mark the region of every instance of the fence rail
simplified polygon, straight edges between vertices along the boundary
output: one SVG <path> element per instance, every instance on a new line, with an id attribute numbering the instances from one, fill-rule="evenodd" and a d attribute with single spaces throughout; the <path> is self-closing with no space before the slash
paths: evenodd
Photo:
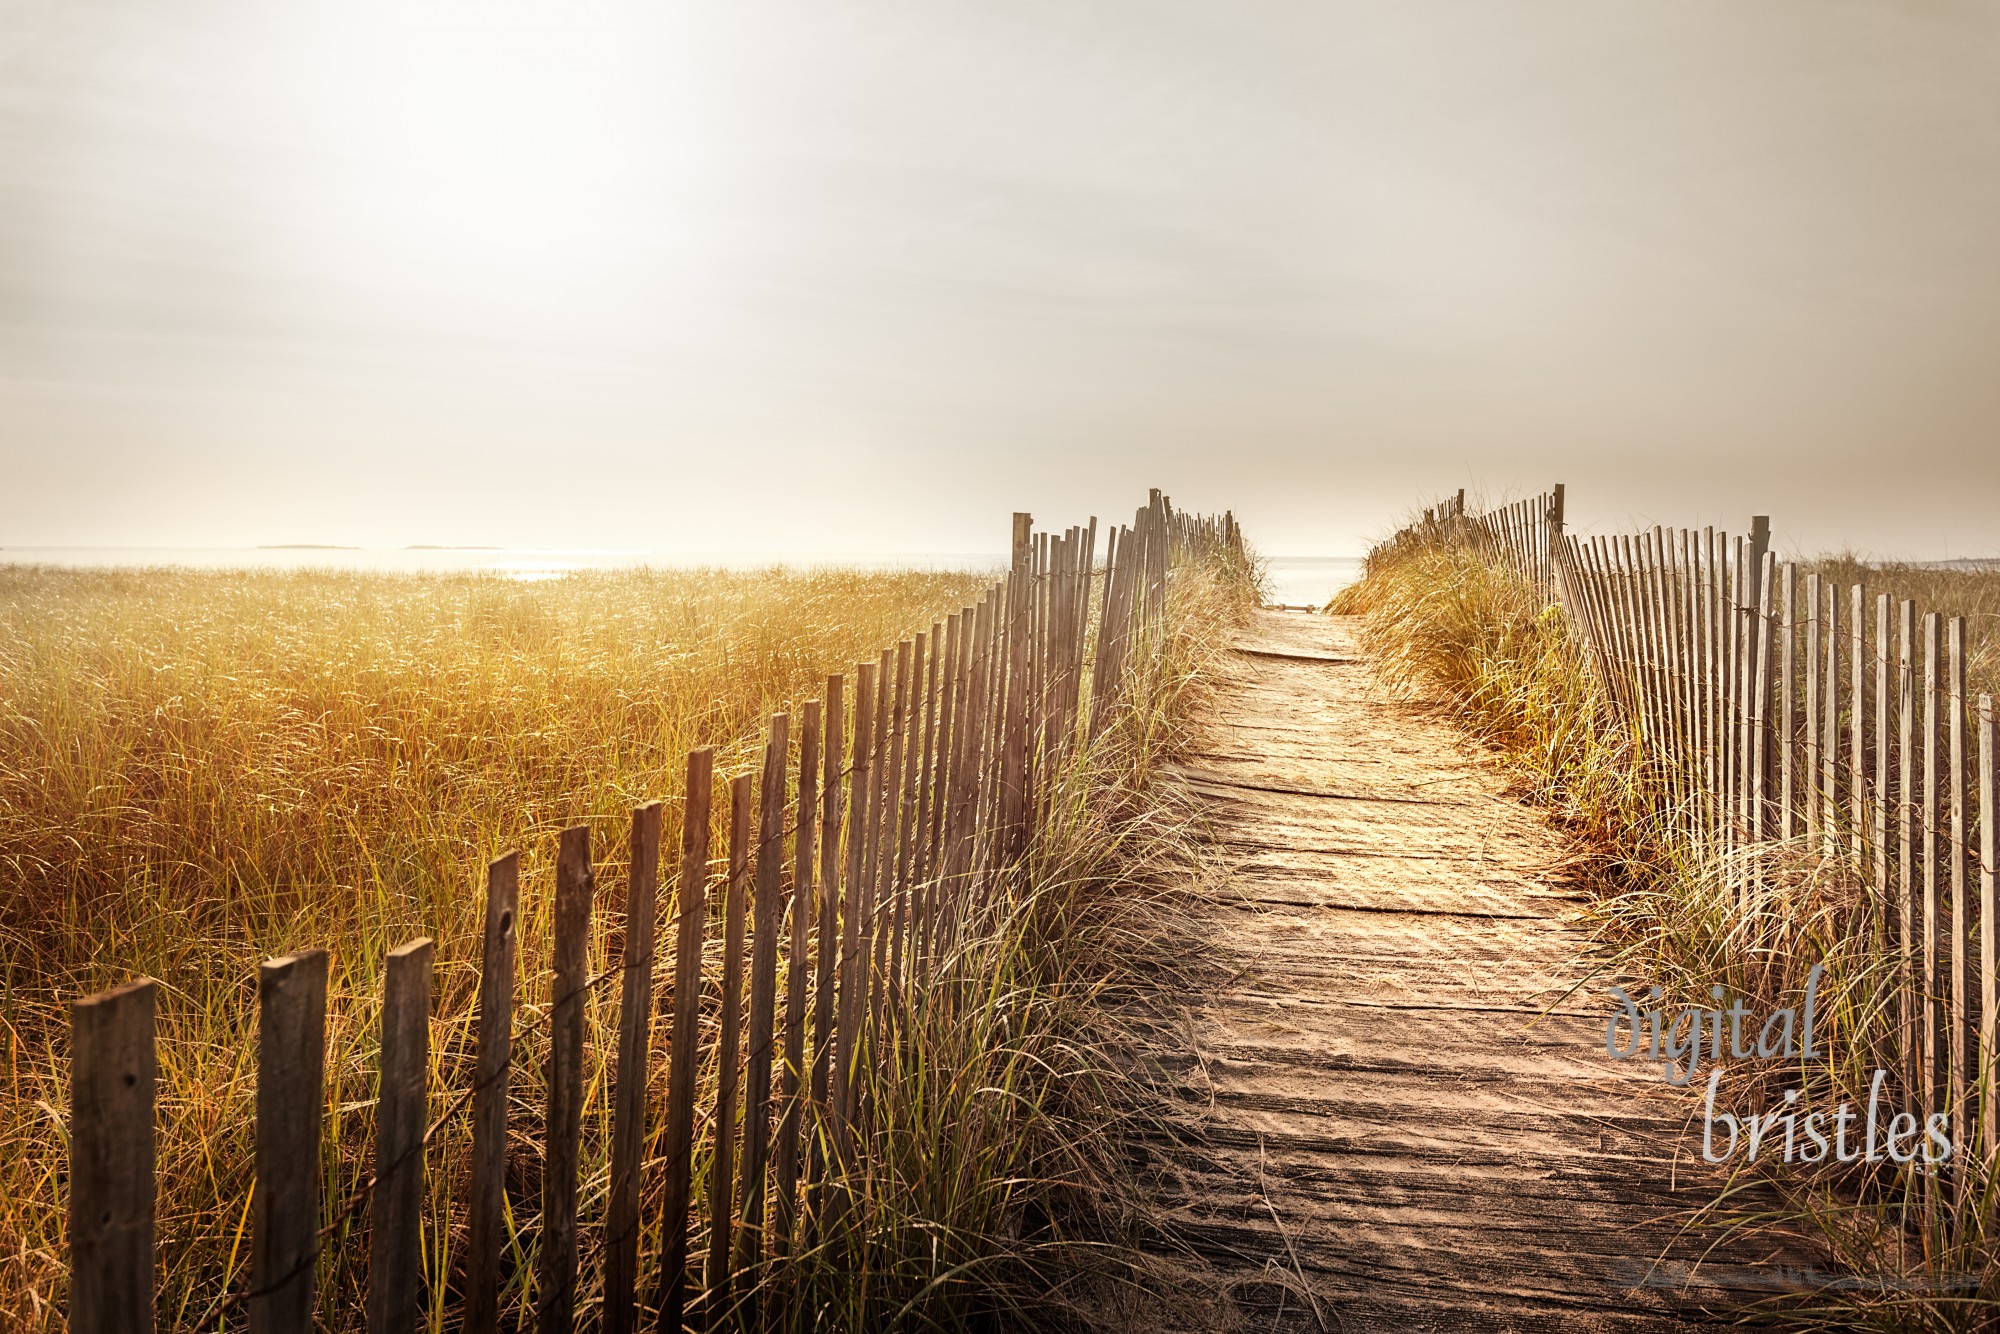
<path id="1" fill-rule="evenodd" d="M 2000 786 L 1992 695 L 1968 696 L 1966 621 L 1854 584 L 1844 587 L 1771 552 L 1769 518 L 1754 517 L 1748 534 L 1657 527 L 1637 534 L 1583 539 L 1564 531 L 1564 488 L 1483 514 L 1467 515 L 1462 496 L 1431 509 L 1391 541 L 1461 540 L 1539 587 L 1578 632 L 1610 696 L 1617 723 L 1636 747 L 1646 804 L 1656 822 L 1699 852 L 1745 905 L 1757 903 L 1784 855 L 1810 857 L 1861 885 L 1892 980 L 1893 1012 L 1873 1054 L 1894 1080 L 1886 1095 L 1919 1125 L 1934 1111 L 1949 1115 L 1953 1156 L 1932 1178 L 1966 1198 L 1989 1180 L 2000 1151 L 2000 973 L 1995 970 L 2000 938 Z"/>
<path id="2" fill-rule="evenodd" d="M 851 1184 L 873 1150 L 863 1067 L 908 1006 L 946 1003 L 953 947 L 981 929 L 1017 874 L 1059 770 L 1113 721 L 1162 629 L 1176 561 L 1244 556 L 1234 517 L 1181 514 L 1158 491 L 1096 558 L 1097 521 L 1054 535 L 1015 515 L 1010 571 L 978 601 L 826 683 L 824 698 L 804 703 L 795 745 L 788 713 L 769 718 L 760 772 L 718 779 L 709 747 L 688 754 L 677 873 L 661 881 L 662 804 L 633 811 L 620 963 L 592 979 L 587 948 L 597 896 L 588 826 L 563 831 L 553 888 L 553 971 L 546 1012 L 549 1046 L 534 1320 L 541 1334 L 574 1328 L 579 1288 L 578 1162 L 587 993 L 615 980 L 621 988 L 603 1258 L 603 1327 L 616 1334 L 637 1328 L 646 1298 L 659 1329 L 758 1323 L 774 1266 L 853 1205 Z M 316 949 L 266 962 L 259 973 L 257 1122 L 249 1283 L 228 1295 L 258 1334 L 312 1328 L 318 1263 L 347 1216 L 369 1209 L 369 1331 L 410 1331 L 420 1319 L 425 1149 L 469 1103 L 472 1165 L 464 1208 L 463 1327 L 469 1334 L 497 1331 L 507 1270 L 508 1083 L 520 1008 L 516 971 L 521 913 L 518 854 L 487 866 L 472 1081 L 425 1127 L 433 944 L 414 939 L 386 959 L 373 1181 L 329 1212 L 320 1198 L 327 956 Z M 73 1005 L 69 1321 L 73 1334 L 133 1334 L 154 1329 L 155 983 L 142 979 Z M 662 1253 L 656 1292 L 639 1292 L 640 1180 L 660 1173 Z M 668 1011 L 666 1105 L 650 1105 L 654 1010 Z M 657 941 L 662 894 L 672 903 L 672 950 Z M 719 876 L 709 842 L 713 822 L 726 829 L 726 860 Z M 702 1069 L 717 1072 L 713 1105 L 696 1105 Z M 648 1121 L 664 1115 L 662 1148 L 647 1162 Z M 721 930 L 720 976 L 704 969 L 705 946 Z M 710 1168 L 697 1220 L 694 1167 Z"/>

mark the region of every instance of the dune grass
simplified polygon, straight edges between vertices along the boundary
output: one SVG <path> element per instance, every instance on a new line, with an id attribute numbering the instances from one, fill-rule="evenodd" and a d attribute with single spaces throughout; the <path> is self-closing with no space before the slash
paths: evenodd
<path id="1" fill-rule="evenodd" d="M 1692 839 L 1641 736 L 1623 727 L 1573 625 L 1526 582 L 1443 533 L 1385 543 L 1370 556 L 1363 579 L 1333 599 L 1329 612 L 1364 616 L 1363 636 L 1396 683 L 1438 701 L 1503 760 L 1521 792 L 1578 835 L 1603 944 L 1600 975 L 1630 974 L 1664 986 L 1668 1005 L 1709 1005 L 1709 986 L 1720 983 L 1760 1012 L 1799 1003 L 1812 965 L 1825 964 L 1818 1005 L 1823 1057 L 1812 1064 L 1766 1063 L 1728 1071 L 1718 1105 L 1757 1107 L 1794 1085 L 1811 1104 L 1865 1103 L 1871 1070 L 1903 1059 L 1894 1022 L 1892 948 L 1883 937 L 1881 912 L 1843 853 L 1825 857 L 1801 838 L 1726 854 Z M 1698 1226 L 1712 1230 L 1767 1227 L 1813 1235 L 1852 1280 L 1804 1297 L 1774 1300 L 1766 1314 L 1795 1325 L 1925 1332 L 1988 1329 L 2000 1313 L 2000 1231 L 1993 1230 L 1994 1199 L 1973 1198 L 1954 1228 L 1914 1176 L 1857 1170 L 1809 1175 L 1765 1162 L 1739 1171 Z M 1973 664 L 1991 678 L 2000 650 L 1992 625 L 2000 606 L 2000 574 L 1941 572 L 1910 566 L 1871 567 L 1837 556 L 1814 565 L 1830 577 L 1968 616 Z M 1777 1184 L 1786 1207 L 1749 1206 L 1743 1188 L 1755 1181 Z"/>
<path id="2" fill-rule="evenodd" d="M 530 585 L 488 577 L 166 571 L 79 572 L 0 566 L 0 986 L 9 1084 L 0 1119 L 0 1324 L 28 1330 L 61 1329 L 66 1001 L 139 972 L 161 979 L 160 1318 L 168 1326 L 237 1327 L 221 1303 L 246 1268 L 257 959 L 312 944 L 332 952 L 323 1191 L 327 1218 L 367 1180 L 380 961 L 389 947 L 420 933 L 439 942 L 432 1042 L 433 1116 L 470 1072 L 480 868 L 505 847 L 523 851 L 519 1031 L 512 1096 L 510 1307 L 531 1306 L 548 910 L 557 830 L 591 825 L 600 896 L 591 968 L 616 960 L 628 809 L 664 797 L 673 829 L 686 750 L 714 744 L 720 771 L 751 768 L 765 716 L 819 694 L 825 678 L 972 600 L 988 583 L 978 575 L 598 571 Z M 1089 1042 L 1096 988 L 1116 983 L 1149 868 L 1175 856 L 1177 833 L 1148 789 L 1148 757 L 1172 745 L 1202 682 L 1201 645 L 1247 598 L 1240 572 L 1195 570 L 1177 580 L 1166 638 L 1117 723 L 1055 780 L 1050 819 L 1003 903 L 952 964 L 952 1003 L 916 1007 L 876 1067 L 879 1144 L 848 1220 L 786 1274 L 805 1324 L 824 1329 L 938 1328 L 1048 1305 L 1049 1274 L 1090 1250 L 1059 1221 L 1106 1205 L 1108 1075 Z M 587 1325 L 594 1320 L 596 1228 L 604 1202 L 615 991 L 589 999 L 583 1192 Z M 463 1125 L 448 1126 L 433 1149 L 426 1218 L 433 1330 L 452 1325 L 466 1149 Z M 330 1330 L 360 1327 L 365 1245 L 357 1218 L 320 1264 L 321 1320 Z M 660 1246 L 655 1226 L 642 1240 L 642 1293 Z"/>
<path id="3" fill-rule="evenodd" d="M 0 1136 L 0 1302 L 16 1328 L 45 1327 L 60 1278 L 64 1002 L 140 972 L 162 980 L 161 1317 L 179 1326 L 197 1321 L 242 1267 L 254 1072 L 253 979 L 258 958 L 314 944 L 332 952 L 328 1072 L 340 1108 L 369 1100 L 380 961 L 388 948 L 420 933 L 438 940 L 434 1084 L 455 1088 L 468 1056 L 483 863 L 509 846 L 523 850 L 522 996 L 537 1003 L 556 830 L 581 820 L 593 824 L 601 884 L 623 885 L 621 826 L 631 805 L 677 794 L 686 750 L 711 743 L 725 768 L 746 764 L 766 713 L 818 693 L 824 678 L 972 598 L 987 580 L 964 574 L 592 572 L 534 584 L 481 576 L 172 571 L 87 572 L 0 568 L 0 969 L 11 1085 Z M 330 1116 L 327 1194 L 343 1199 L 364 1169 L 359 1119 Z M 445 1205 L 456 1151 L 447 1145 L 432 1210 Z M 616 1023 L 610 997 L 593 998 L 592 1031 Z M 521 1096 L 518 1112 L 538 1116 L 539 1099 Z"/>
<path id="4" fill-rule="evenodd" d="M 1131 1245 L 1137 1186 L 1121 1151 L 1120 1118 L 1147 1098 L 1117 1054 L 1120 997 L 1157 987 L 1177 954 L 1174 907 L 1195 854 L 1191 812 L 1155 779 L 1158 766 L 1177 757 L 1212 682 L 1223 631 L 1256 601 L 1242 570 L 1185 568 L 1171 591 L 1166 631 L 1138 659 L 1129 699 L 1097 741 L 1055 774 L 1031 848 L 937 985 L 890 1033 L 867 1095 L 883 1117 L 859 1188 L 866 1205 L 793 1276 L 820 1329 L 1092 1328 L 1120 1285 L 1147 1285 L 1153 1268 Z"/>

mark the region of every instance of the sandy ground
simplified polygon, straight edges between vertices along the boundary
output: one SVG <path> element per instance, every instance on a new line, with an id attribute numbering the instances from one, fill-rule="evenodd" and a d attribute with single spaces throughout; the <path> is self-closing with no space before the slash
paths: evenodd
<path id="1" fill-rule="evenodd" d="M 1242 681 L 1226 691 L 1183 778 L 1200 793 L 1218 873 L 1195 923 L 1214 964 L 1203 989 L 1160 1007 L 1154 1060 L 1177 1111 L 1178 1132 L 1150 1139 L 1145 1150 L 1172 1233 L 1212 1267 L 1242 1329 L 1608 1331 L 1671 1329 L 1711 1319 L 1786 1285 L 1781 1266 L 1806 1263 L 1797 1249 L 1685 1226 L 1716 1185 L 1699 1158 L 1699 1101 L 1662 1083 L 1656 1066 L 1608 1058 L 1603 1039 L 1611 1005 L 1599 980 L 1581 988 L 1590 936 L 1575 919 L 1584 894 L 1565 874 L 1568 846 L 1540 814 L 1508 798 L 1496 769 L 1446 722 L 1388 694 L 1361 655 L 1350 620 L 1265 611 L 1242 636 Z M 1187 1310 L 1184 1327 L 1214 1327 L 1215 1317 Z"/>

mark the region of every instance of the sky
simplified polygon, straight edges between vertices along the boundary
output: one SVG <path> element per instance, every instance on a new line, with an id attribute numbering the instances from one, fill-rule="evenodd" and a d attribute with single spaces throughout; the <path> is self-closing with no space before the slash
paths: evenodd
<path id="1" fill-rule="evenodd" d="M 448 543 L 702 551 L 997 551 L 1017 508 L 1053 525 L 1128 514 L 1157 485 L 1187 509 L 1232 510 L 1268 553 L 1354 554 L 1411 508 L 1461 487 L 1498 501 L 1566 482 L 1571 523 L 1587 532 L 1772 517 L 1780 549 L 1924 557 L 2000 555 L 2000 6 L 1985 0 L 1472 0 L 930 3 L 432 3 L 428 0 L 0 0 L 0 547 Z"/>

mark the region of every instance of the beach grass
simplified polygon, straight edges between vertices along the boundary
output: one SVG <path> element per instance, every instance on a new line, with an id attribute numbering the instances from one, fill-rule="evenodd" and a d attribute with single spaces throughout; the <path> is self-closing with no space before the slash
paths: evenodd
<path id="1" fill-rule="evenodd" d="M 489 576 L 0 567 L 0 992 L 8 1086 L 0 1118 L 0 1325 L 34 1331 L 63 1328 L 67 1002 L 137 974 L 160 980 L 159 1317 L 165 1327 L 239 1328 L 248 1255 L 257 961 L 314 945 L 331 951 L 322 1217 L 342 1223 L 319 1264 L 321 1324 L 354 1330 L 364 1317 L 366 1213 L 338 1214 L 368 1180 L 382 956 L 420 933 L 438 942 L 431 1047 L 433 1116 L 469 1077 L 483 865 L 510 847 L 522 851 L 521 1014 L 511 1088 L 507 1311 L 532 1310 L 549 912 L 557 832 L 579 822 L 592 828 L 598 896 L 592 971 L 617 959 L 630 808 L 660 798 L 674 829 L 687 750 L 714 745 L 720 773 L 754 769 L 766 716 L 820 695 L 825 679 L 976 599 L 987 575 L 839 571 L 599 571 L 530 583 Z M 950 963 L 952 1003 L 918 1007 L 871 1067 L 878 1139 L 852 1208 L 781 1276 L 805 1328 L 954 1328 L 973 1318 L 1047 1322 L 1062 1273 L 1109 1254 L 1092 1217 L 1116 1210 L 1115 1075 L 1094 1048 L 1098 995 L 1134 965 L 1147 909 L 1187 840 L 1150 782 L 1153 760 L 1172 753 L 1200 696 L 1217 627 L 1255 600 L 1241 572 L 1193 568 L 1176 582 L 1165 633 L 1110 728 L 1053 777 L 1046 819 L 1008 893 Z M 595 1324 L 595 1244 L 606 1192 L 615 991 L 598 988 L 587 1001 L 583 1325 Z M 433 1141 L 425 1216 L 431 1330 L 455 1326 L 468 1136 L 460 1118 Z M 650 1298 L 661 1239 L 654 1221 L 642 1237 L 642 1295 Z"/>

